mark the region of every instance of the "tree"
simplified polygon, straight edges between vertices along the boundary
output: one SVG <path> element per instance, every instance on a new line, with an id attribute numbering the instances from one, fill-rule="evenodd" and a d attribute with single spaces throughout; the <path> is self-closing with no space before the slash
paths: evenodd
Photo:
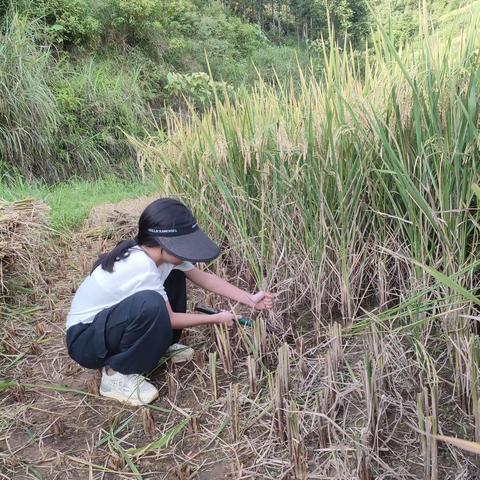
<path id="1" fill-rule="evenodd" d="M 329 22 L 334 28 L 335 33 L 340 40 L 345 38 L 355 41 L 359 40 L 367 33 L 368 11 L 366 0 L 223 0 L 223 4 L 227 6 L 237 14 L 250 21 L 258 23 L 264 31 L 274 30 L 285 34 L 296 33 L 299 39 L 304 40 L 308 39 L 312 40 L 328 35 Z"/>

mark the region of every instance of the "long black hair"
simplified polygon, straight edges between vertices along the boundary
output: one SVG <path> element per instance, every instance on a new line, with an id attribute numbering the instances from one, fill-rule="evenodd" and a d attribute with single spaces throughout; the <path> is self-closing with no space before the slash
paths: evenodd
<path id="1" fill-rule="evenodd" d="M 95 262 L 90 273 L 94 271 L 97 266 L 101 265 L 102 269 L 112 274 L 115 262 L 119 261 L 129 256 L 129 249 L 137 245 L 141 246 L 156 247 L 160 246 L 158 242 L 155 238 L 149 231 L 149 229 L 165 222 L 166 205 L 175 200 L 168 198 L 161 198 L 149 204 L 141 214 L 138 225 L 138 234 L 132 239 L 122 240 L 109 252 L 100 255 Z M 185 208 L 180 202 L 174 202 L 181 205 Z"/>

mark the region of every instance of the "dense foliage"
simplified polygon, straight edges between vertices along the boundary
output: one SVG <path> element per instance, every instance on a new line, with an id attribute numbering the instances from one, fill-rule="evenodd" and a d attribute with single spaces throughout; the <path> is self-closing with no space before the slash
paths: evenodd
<path id="1" fill-rule="evenodd" d="M 366 0 L 234 0 L 223 0 L 227 5 L 244 18 L 257 22 L 263 28 L 283 34 L 294 33 L 300 38 L 314 40 L 322 37 L 328 37 L 329 22 L 342 37 L 348 37 L 353 40 L 360 40 L 368 32 L 368 5 Z"/>
<path id="2" fill-rule="evenodd" d="M 237 16 L 217 1 L 171 0 L 141 0 L 134 2 L 123 0 L 21 0 L 15 3 L 4 0 L 0 3 L 1 34 L 0 57 L 0 89 L 3 93 L 0 105 L 0 171 L 4 177 L 17 173 L 30 178 L 57 180 L 73 175 L 96 177 L 105 172 L 124 173 L 130 176 L 135 155 L 124 134 L 140 136 L 161 126 L 166 106 L 179 110 L 191 102 L 201 109 L 212 97 L 213 89 L 224 84 L 228 91 L 241 84 L 252 84 L 260 72 L 267 81 L 277 74 L 283 77 L 298 76 L 298 63 L 308 67 L 312 59 L 306 48 L 286 45 L 274 46 L 260 26 Z"/>
<path id="3" fill-rule="evenodd" d="M 476 0 L 426 0 L 422 3 L 417 0 L 376 0 L 374 4 L 376 12 L 379 18 L 388 31 L 396 45 L 403 44 L 417 37 L 422 27 L 420 19 L 421 18 L 428 23 L 427 27 L 443 30 L 447 34 L 452 30 L 458 33 L 468 24 L 472 17 L 472 13 L 480 8 L 480 2 Z"/>
<path id="4" fill-rule="evenodd" d="M 201 111 L 213 100 L 215 88 L 229 95 L 240 86 L 253 85 L 260 76 L 267 83 L 275 82 L 277 77 L 299 84 L 303 75 L 320 73 L 323 53 L 330 50 L 332 38 L 341 46 L 346 39 L 361 47 L 373 22 L 365 1 L 281 0 L 48 0 L 0 0 L 0 92 L 0 175 L 59 180 L 73 175 L 93 177 L 112 172 L 130 177 L 135 154 L 125 134 L 140 138 L 163 126 L 166 108 L 185 112 L 189 103 Z M 419 28 L 417 3 L 412 0 L 406 2 L 378 0 L 377 10 L 396 43 L 408 40 Z M 445 22 L 454 5 L 458 14 L 466 1 L 444 2 L 433 0 L 427 4 L 437 13 L 437 22 Z"/>

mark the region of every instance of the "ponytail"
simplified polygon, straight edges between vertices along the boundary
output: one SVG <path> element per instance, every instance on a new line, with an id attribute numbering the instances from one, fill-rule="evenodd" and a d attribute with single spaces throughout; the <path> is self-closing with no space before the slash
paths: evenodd
<path id="1" fill-rule="evenodd" d="M 94 271 L 97 266 L 101 265 L 102 269 L 108 272 L 112 273 L 115 262 L 128 257 L 129 253 L 128 250 L 132 247 L 138 244 L 138 240 L 136 236 L 134 239 L 120 241 L 109 253 L 105 253 L 100 255 L 94 263 L 90 273 Z"/>
<path id="2" fill-rule="evenodd" d="M 146 207 L 139 218 L 137 235 L 133 239 L 120 241 L 110 252 L 100 255 L 92 266 L 91 274 L 99 265 L 104 270 L 111 273 L 113 272 L 115 262 L 125 259 L 129 254 L 129 249 L 136 245 L 154 248 L 163 247 L 155 235 L 155 230 L 164 225 L 171 226 L 175 219 L 175 215 L 179 216 L 183 221 L 178 221 L 179 225 L 188 222 L 192 224 L 195 222 L 193 215 L 186 207 L 177 200 L 166 198 L 162 198 L 151 203 Z"/>

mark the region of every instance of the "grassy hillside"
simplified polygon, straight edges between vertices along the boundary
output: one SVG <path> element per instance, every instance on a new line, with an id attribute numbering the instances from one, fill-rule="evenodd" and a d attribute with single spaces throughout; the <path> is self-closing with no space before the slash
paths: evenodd
<path id="1" fill-rule="evenodd" d="M 0 173 L 5 181 L 12 176 L 51 181 L 65 180 L 73 175 L 88 178 L 96 178 L 107 173 L 128 177 L 134 175 L 135 152 L 126 140 L 125 133 L 140 137 L 162 125 L 166 106 L 181 111 L 189 101 L 200 111 L 211 101 L 215 85 L 225 83 L 232 89 L 243 84 L 252 84 L 260 71 L 265 78 L 284 77 L 297 76 L 299 62 L 305 66 L 311 62 L 306 49 L 286 44 L 274 46 L 259 27 L 238 18 L 217 1 L 164 0 L 143 0 L 139 2 L 126 2 L 122 0 L 62 0 L 36 1 L 22 0 L 10 4 L 4 1 L 0 7 Z"/>
<path id="2" fill-rule="evenodd" d="M 421 1 L 415 0 L 377 0 L 374 4 L 375 11 L 383 25 L 392 36 L 393 40 L 396 44 L 404 43 L 417 38 L 421 32 L 433 29 L 441 38 L 449 37 L 452 31 L 454 37 L 461 34 L 463 28 L 469 25 L 471 18 L 479 11 L 480 5 L 479 0 L 425 0 Z"/>
<path id="3" fill-rule="evenodd" d="M 0 5 L 0 89 L 2 101 L 0 105 L 0 174 L 3 182 L 15 177 L 53 182 L 73 177 L 92 178 L 114 174 L 127 179 L 136 175 L 134 150 L 126 139 L 128 134 L 141 138 L 164 126 L 166 108 L 187 112 L 189 102 L 200 112 L 212 101 L 215 88 L 222 90 L 226 83 L 228 95 L 232 95 L 236 88 L 254 85 L 259 73 L 265 82 L 275 82 L 277 77 L 300 82 L 299 69 L 318 75 L 321 67 L 322 35 L 328 34 L 328 18 L 333 22 L 341 42 L 346 37 L 362 43 L 363 35 L 376 22 L 366 16 L 364 7 L 348 2 L 342 7 L 337 5 L 317 7 L 313 0 L 272 3 L 272 19 L 267 19 L 270 11 L 264 4 L 264 16 L 246 2 L 228 2 L 188 0 L 144 0 L 132 3 L 121 0 L 58 0 L 40 1 L 22 0 L 15 2 L 3 0 Z M 429 22 L 420 24 L 418 2 L 382 1 L 374 5 L 374 13 L 381 19 L 397 45 L 415 38 L 421 31 L 434 26 L 445 37 L 451 30 L 459 32 L 479 5 L 477 1 L 427 2 L 419 9 L 429 11 Z"/>

